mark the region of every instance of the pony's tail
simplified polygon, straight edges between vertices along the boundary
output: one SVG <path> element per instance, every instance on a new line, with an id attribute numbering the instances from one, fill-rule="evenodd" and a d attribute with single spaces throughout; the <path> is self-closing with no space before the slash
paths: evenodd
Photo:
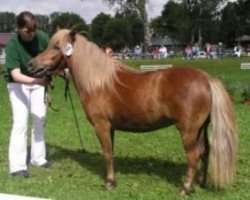
<path id="1" fill-rule="evenodd" d="M 209 83 L 211 88 L 212 96 L 211 122 L 212 126 L 211 142 L 210 157 L 210 173 L 211 183 L 217 188 L 221 188 L 234 182 L 235 176 L 235 160 L 237 148 L 237 132 L 235 116 L 233 110 L 233 106 L 230 98 L 220 81 L 215 79 L 210 78 Z"/>

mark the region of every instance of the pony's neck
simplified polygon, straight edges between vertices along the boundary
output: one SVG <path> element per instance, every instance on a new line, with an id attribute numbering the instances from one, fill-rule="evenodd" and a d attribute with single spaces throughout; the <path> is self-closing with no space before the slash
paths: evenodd
<path id="1" fill-rule="evenodd" d="M 98 46 L 93 43 L 88 41 L 81 35 L 77 35 L 73 48 L 74 48 L 73 53 L 71 57 L 71 66 L 70 66 L 72 74 L 76 84 L 82 89 L 86 90 L 90 92 L 97 90 L 108 89 L 114 90 L 114 81 L 117 77 L 116 76 L 116 69 L 117 71 L 116 63 L 113 59 L 106 55 Z"/>

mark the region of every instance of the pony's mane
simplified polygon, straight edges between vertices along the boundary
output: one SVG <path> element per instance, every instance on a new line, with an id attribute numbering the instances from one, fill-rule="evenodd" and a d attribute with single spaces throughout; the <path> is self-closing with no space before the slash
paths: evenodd
<path id="1" fill-rule="evenodd" d="M 111 90 L 111 91 L 115 92 L 114 82 L 119 81 L 116 72 L 119 70 L 134 71 L 133 69 L 110 57 L 101 49 L 95 44 L 89 41 L 83 36 L 77 33 L 75 39 L 73 46 L 73 53 L 71 56 L 72 62 L 72 66 L 70 66 L 72 75 L 77 86 L 90 92 L 98 90 L 107 89 Z M 56 33 L 54 40 L 60 39 L 61 41 L 66 39 L 64 38 L 69 38 L 70 30 L 62 30 Z"/>

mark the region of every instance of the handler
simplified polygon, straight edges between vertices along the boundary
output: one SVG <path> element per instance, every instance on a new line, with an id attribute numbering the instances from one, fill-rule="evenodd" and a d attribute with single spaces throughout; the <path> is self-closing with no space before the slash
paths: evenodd
<path id="1" fill-rule="evenodd" d="M 27 70 L 27 62 L 45 49 L 49 41 L 47 34 L 37 29 L 38 23 L 35 17 L 32 13 L 26 11 L 19 14 L 16 19 L 17 33 L 14 34 L 6 46 L 6 55 L 5 72 L 4 77 L 8 84 L 7 85 L 12 111 L 13 123 L 10 137 L 9 150 L 9 168 L 11 176 L 22 176 L 25 178 L 29 178 L 29 174 L 27 168 L 27 136 L 29 113 L 32 118 L 31 143 L 31 148 L 29 164 L 36 166 L 49 167 L 51 163 L 46 160 L 46 151 L 44 137 L 44 133 L 46 113 L 46 106 L 44 102 L 44 89 L 45 79 L 32 77 Z"/>

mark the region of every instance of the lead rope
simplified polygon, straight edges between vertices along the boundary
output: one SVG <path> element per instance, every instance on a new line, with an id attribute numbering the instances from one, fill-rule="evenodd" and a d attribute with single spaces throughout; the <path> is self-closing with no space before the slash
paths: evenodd
<path id="1" fill-rule="evenodd" d="M 76 125 L 79 138 L 82 150 L 84 153 L 83 143 L 80 131 L 79 124 L 78 122 L 76 113 L 72 98 L 71 93 L 69 87 L 69 79 L 67 77 L 65 70 L 62 72 L 64 72 L 65 84 L 64 97 L 65 95 L 65 101 L 67 101 L 67 97 L 69 96 L 70 102 L 72 108 L 74 119 Z"/>
<path id="2" fill-rule="evenodd" d="M 49 94 L 48 91 L 49 86 L 53 91 L 54 87 L 54 86 L 52 82 L 52 76 L 50 72 L 48 71 L 46 71 L 45 76 L 45 81 L 46 83 L 44 89 L 44 102 L 47 106 L 48 104 L 48 107 L 52 109 L 53 111 L 57 112 L 61 109 L 57 109 L 53 107 L 52 107 L 51 103 L 51 99 Z M 48 83 L 50 84 L 47 84 Z"/>

